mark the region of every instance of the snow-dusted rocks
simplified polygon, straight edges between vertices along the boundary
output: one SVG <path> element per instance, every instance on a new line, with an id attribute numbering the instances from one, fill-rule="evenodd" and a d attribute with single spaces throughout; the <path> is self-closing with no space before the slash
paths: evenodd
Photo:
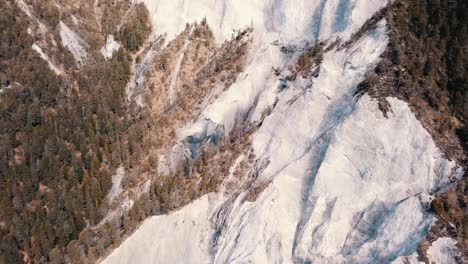
<path id="1" fill-rule="evenodd" d="M 123 167 L 119 167 L 116 171 L 116 173 L 112 178 L 112 185 L 111 189 L 108 194 L 108 197 L 111 202 L 115 197 L 116 197 L 121 194 L 123 190 L 122 187 L 122 180 L 125 174 L 125 170 Z"/>
<path id="2" fill-rule="evenodd" d="M 105 46 L 102 47 L 100 51 L 101 51 L 101 54 L 107 59 L 111 59 L 114 52 L 118 50 L 121 46 L 118 42 L 116 42 L 113 35 L 109 35 L 107 38 Z"/>

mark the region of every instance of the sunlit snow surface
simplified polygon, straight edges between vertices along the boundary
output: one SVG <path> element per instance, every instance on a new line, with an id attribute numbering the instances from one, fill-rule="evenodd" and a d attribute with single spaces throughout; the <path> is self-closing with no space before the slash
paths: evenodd
<path id="1" fill-rule="evenodd" d="M 204 17 L 220 42 L 231 37 L 234 30 L 242 29 L 248 26 L 252 26 L 260 34 L 277 33 L 280 37 L 288 40 L 307 37 L 310 41 L 320 38 L 327 38 L 335 32 L 348 32 L 348 37 L 351 32 L 356 30 L 371 14 L 386 4 L 385 0 L 345 0 L 335 1 L 319 0 L 313 1 L 307 0 L 178 0 L 139 0 L 139 2 L 145 2 L 151 14 L 152 20 L 158 33 L 167 33 L 169 38 L 173 38 L 185 29 L 186 23 L 200 22 Z"/>
<path id="2" fill-rule="evenodd" d="M 427 251 L 429 260 L 430 263 L 441 264 L 454 264 L 458 263 L 455 257 L 460 256 L 459 250 L 456 245 L 458 243 L 455 239 L 448 237 L 442 237 L 433 242 Z"/>
<path id="3" fill-rule="evenodd" d="M 429 263 L 434 264 L 454 264 L 461 263 L 459 257 L 461 256 L 459 248 L 457 246 L 457 242 L 455 239 L 448 237 L 441 237 L 432 243 L 426 252 Z M 401 256 L 391 263 L 393 264 L 423 264 L 426 262 L 419 261 L 416 253 L 411 254 L 413 255 L 407 256 Z"/>
<path id="4" fill-rule="evenodd" d="M 376 103 L 369 96 L 355 97 L 356 87 L 376 65 L 388 42 L 385 20 L 380 21 L 376 29 L 372 30 L 347 49 L 332 49 L 324 55 L 318 77 L 310 79 L 298 78 L 282 91 L 278 89 L 279 81 L 272 71 L 272 67 L 282 68 L 290 63 L 291 58 L 281 53 L 278 47 L 270 44 L 276 40 L 287 43 L 333 39 L 348 40 L 352 34 L 386 2 L 365 0 L 315 1 L 163 1 L 147 0 L 157 32 L 174 36 L 185 27 L 185 23 L 205 18 L 220 42 L 229 37 L 233 29 L 254 25 L 254 43 L 249 64 L 233 85 L 205 108 L 202 116 L 179 131 L 180 138 L 218 133 L 221 127 L 227 134 L 240 118 L 247 121 L 258 121 L 264 110 L 275 105 L 271 113 L 254 134 L 252 145 L 259 163 L 268 164 L 257 177 L 272 182 L 253 203 L 244 200 L 245 193 L 227 198 L 220 193 L 206 195 L 173 214 L 148 218 L 139 229 L 106 259 L 106 263 L 388 263 L 400 256 L 412 255 L 434 219 L 423 207 L 420 196 L 446 184 L 457 164 L 446 160 L 437 148 L 429 134 L 418 121 L 406 103 L 394 98 L 388 98 L 391 108 L 386 119 Z"/>

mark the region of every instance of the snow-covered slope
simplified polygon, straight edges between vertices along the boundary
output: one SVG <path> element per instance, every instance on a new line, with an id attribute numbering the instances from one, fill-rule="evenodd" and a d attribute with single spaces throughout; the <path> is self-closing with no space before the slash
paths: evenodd
<path id="1" fill-rule="evenodd" d="M 357 105 L 353 113 L 332 133 L 329 146 L 323 146 L 321 140 L 307 153 L 278 172 L 271 184 L 254 203 L 244 201 L 243 195 L 233 198 L 215 194 L 207 195 L 179 211 L 169 215 L 150 218 L 120 247 L 107 259 L 104 263 L 144 263 L 148 261 L 178 263 L 279 263 L 306 262 L 309 258 L 315 263 L 386 263 L 400 255 L 408 255 L 415 251 L 432 220 L 423 207 L 420 194 L 429 192 L 450 174 L 453 164 L 443 159 L 428 134 L 415 118 L 406 103 L 390 97 L 393 113 L 386 119 L 373 101 L 365 95 Z M 328 148 L 317 174 L 312 167 L 315 162 L 316 149 Z M 373 132 L 369 127 L 379 128 Z"/>
<path id="2" fill-rule="evenodd" d="M 75 61 L 81 64 L 85 63 L 89 56 L 86 50 L 86 44 L 83 39 L 79 36 L 64 23 L 61 20 L 59 24 L 60 28 L 60 34 L 63 45 L 68 48 L 68 49 L 71 53 L 75 59 Z"/>
<path id="3" fill-rule="evenodd" d="M 316 1 L 304 0 L 296 0 L 292 1 L 284 0 L 201 0 L 194 1 L 186 0 L 162 0 L 158 1 L 148 0 L 139 0 L 146 4 L 152 15 L 152 20 L 158 33 L 166 33 L 170 39 L 185 29 L 186 23 L 200 22 L 205 18 L 210 27 L 214 31 L 215 35 L 220 42 L 232 36 L 233 31 L 250 26 L 260 35 L 271 33 L 277 33 L 281 38 L 290 39 L 303 39 L 314 40 L 327 38 L 335 32 L 347 32 L 348 36 L 367 20 L 368 16 L 386 4 L 387 0 L 350 0 L 332 1 L 320 0 Z"/>
<path id="4" fill-rule="evenodd" d="M 201 116 L 179 131 L 179 138 L 208 136 L 221 130 L 227 135 L 239 122 L 257 122 L 267 108 L 272 110 L 254 134 L 252 145 L 258 164 L 264 164 L 257 172 L 256 180 L 271 183 L 253 202 L 246 199 L 247 192 L 208 194 L 172 214 L 150 218 L 128 239 L 107 258 L 103 263 L 374 263 L 386 263 L 415 252 L 419 241 L 424 237 L 434 218 L 425 209 L 426 197 L 461 173 L 454 162 L 446 160 L 406 103 L 395 98 L 388 98 L 391 109 L 387 119 L 368 95 L 357 96 L 357 86 L 376 65 L 388 42 L 385 19 L 358 39 L 353 39 L 349 46 L 329 46 L 335 40 L 347 41 L 374 13 L 385 5 L 386 1 L 361 0 L 297 1 L 164 1 L 146 1 L 158 32 L 174 36 L 185 28 L 185 23 L 205 18 L 220 42 L 229 37 L 233 29 L 249 26 L 254 27 L 254 43 L 250 63 L 234 84 L 206 107 Z M 296 61 L 295 55 L 285 54 L 272 42 L 278 41 L 287 45 L 298 45 L 307 41 L 314 44 L 318 40 L 323 40 L 330 49 L 324 53 L 317 77 L 303 78 L 299 77 L 285 84 L 272 68 L 285 69 Z M 181 14 L 167 17 L 160 14 Z M 281 83 L 285 89 L 277 89 Z"/>
<path id="5" fill-rule="evenodd" d="M 211 258 L 209 254 L 209 246 L 213 233 L 212 228 L 207 224 L 210 217 L 210 213 L 214 210 L 219 198 L 215 195 L 206 195 L 186 207 L 182 210 L 169 215 L 154 217 L 147 220 L 144 225 L 125 242 L 129 246 L 115 254 L 113 254 L 104 261 L 104 263 L 209 263 Z"/>

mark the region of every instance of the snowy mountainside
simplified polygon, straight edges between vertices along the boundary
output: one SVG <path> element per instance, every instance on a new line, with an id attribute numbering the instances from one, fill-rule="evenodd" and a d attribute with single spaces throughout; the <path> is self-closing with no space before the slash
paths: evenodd
<path id="1" fill-rule="evenodd" d="M 169 1 L 157 1 L 143 0 L 151 13 L 151 17 L 157 33 L 168 34 L 168 38 L 173 38 L 185 28 L 185 24 L 201 21 L 204 17 L 220 43 L 230 37 L 234 31 L 251 25 L 259 35 L 259 42 L 262 35 L 272 33 L 277 34 L 279 38 L 290 40 L 300 39 L 310 41 L 328 38 L 334 33 L 340 32 L 348 37 L 355 31 L 367 20 L 369 14 L 373 13 L 385 5 L 387 1 L 372 0 L 368 1 L 314 1 L 298 0 L 294 1 L 272 0 L 263 1 L 259 0 L 250 1 L 246 0 L 236 1 L 229 1 L 225 0 L 219 1 L 212 0 L 190 1 L 185 0 Z M 171 16 L 164 16 L 164 14 L 174 14 Z"/>
<path id="2" fill-rule="evenodd" d="M 248 199 L 249 188 L 231 191 L 224 184 L 221 189 L 228 191 L 207 194 L 175 212 L 165 215 L 150 217 L 126 240 L 105 259 L 104 263 L 379 263 L 403 261 L 418 262 L 412 256 L 434 220 L 427 208 L 431 195 L 462 175 L 463 169 L 445 157 L 435 144 L 431 136 L 416 118 L 406 102 L 388 96 L 390 111 L 386 118 L 372 98 L 359 92 L 359 85 L 379 61 L 388 44 L 387 26 L 384 18 L 360 35 L 355 35 L 374 14 L 388 3 L 384 1 L 179 1 L 146 1 L 157 34 L 166 34 L 170 40 L 182 33 L 186 24 L 205 19 L 219 43 L 227 40 L 234 30 L 252 26 L 253 41 L 247 66 L 229 87 L 202 109 L 200 116 L 181 127 L 177 132 L 180 146 L 189 138 L 203 139 L 219 135 L 221 130 L 226 138 L 235 128 L 249 123 L 259 125 L 252 136 L 252 150 L 256 159 L 248 178 L 239 180 L 267 183 L 255 199 Z M 300 45 L 313 44 L 324 44 L 322 58 L 310 69 L 318 75 L 290 77 L 300 54 Z M 438 243 L 428 253 L 434 261 L 450 257 L 437 252 Z M 293 53 L 283 52 L 274 42 L 293 47 Z M 169 156 L 183 155 L 179 150 Z M 161 14 L 180 14 L 167 17 Z"/>
<path id="3" fill-rule="evenodd" d="M 0 263 L 181 263 L 468 263 L 467 215 L 468 193 L 467 161 L 468 145 L 468 102 L 465 47 L 468 33 L 465 21 L 468 4 L 465 0 L 214 0 L 3 0 L 0 18 Z"/>

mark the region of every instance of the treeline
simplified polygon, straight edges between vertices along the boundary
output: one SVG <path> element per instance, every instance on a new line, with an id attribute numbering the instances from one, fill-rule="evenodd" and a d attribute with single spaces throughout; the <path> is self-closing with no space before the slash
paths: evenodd
<path id="1" fill-rule="evenodd" d="M 465 97 L 468 91 L 466 69 L 468 65 L 468 56 L 466 55 L 468 20 L 468 2 L 460 0 L 419 0 L 412 2 L 409 9 L 411 20 L 409 28 L 421 42 L 423 44 L 419 60 L 415 58 L 416 63 L 410 64 L 409 71 L 415 74 L 421 74 L 425 76 L 435 75 L 440 76 L 437 84 L 441 91 L 448 91 L 449 101 L 449 106 L 454 114 L 458 116 L 463 116 Z M 436 95 L 434 98 L 429 97 L 431 104 L 437 106 L 441 98 Z M 426 59 L 422 65 L 423 59 Z"/>
<path id="2" fill-rule="evenodd" d="M 33 39 L 27 32 L 29 21 L 13 1 L 5 1 L 0 14 L 0 224 L 0 263 L 19 263 L 70 262 L 74 248 L 71 242 L 79 238 L 82 231 L 88 226 L 98 224 L 107 212 L 107 194 L 112 185 L 111 177 L 118 165 L 127 163 L 128 157 L 133 155 L 126 132 L 133 123 L 127 116 L 125 87 L 130 77 L 131 58 L 127 50 L 121 48 L 109 62 L 102 60 L 81 69 L 74 69 L 66 75 L 57 76 L 32 48 Z M 139 139 L 131 139 L 137 145 Z"/>
<path id="3" fill-rule="evenodd" d="M 214 57 L 213 62 L 216 67 L 204 67 L 195 81 L 184 86 L 175 107 L 160 114 L 152 114 L 147 108 L 129 115 L 125 88 L 130 80 L 132 59 L 132 52 L 139 50 L 151 32 L 148 12 L 141 3 L 130 10 L 118 32 L 113 32 L 124 46 L 109 61 L 96 57 L 86 65 L 78 66 L 71 62 L 65 69 L 65 74 L 57 76 L 31 47 L 34 40 L 28 33 L 28 20 L 13 0 L 9 0 L 0 16 L 0 77 L 2 90 L 0 98 L 0 263 L 19 263 L 23 262 L 44 263 L 92 263 L 115 247 L 148 216 L 169 212 L 208 192 L 216 191 L 234 160 L 247 146 L 238 130 L 229 141 L 203 147 L 197 157 L 183 161 L 173 176 L 157 176 L 158 153 L 174 141 L 176 126 L 192 117 L 192 109 L 197 107 L 216 82 L 232 83 L 242 70 L 246 54 L 246 32 L 241 32 L 239 37 L 223 45 L 222 52 Z M 126 170 L 122 185 L 125 191 L 141 184 L 142 174 L 149 173 L 153 180 L 148 192 L 140 196 L 129 211 L 120 211 L 111 204 L 107 196 L 112 185 L 112 176 L 120 165 Z M 189 56 L 201 66 L 209 59 L 207 49 L 214 49 L 214 37 L 205 22 L 195 28 L 192 41 L 197 43 Z M 104 37 L 113 30 L 112 17 L 103 15 Z M 96 38 L 94 31 L 81 37 L 91 39 Z M 55 49 L 48 49 L 49 56 L 56 58 Z M 90 54 L 96 54 L 97 47 L 90 45 Z M 115 215 L 104 220 L 111 209 Z M 150 96 L 158 96 L 158 90 L 153 90 Z M 175 53 L 167 55 L 174 58 L 179 56 Z M 110 10 L 105 5 L 104 14 Z"/>
<path id="4" fill-rule="evenodd" d="M 438 147 L 451 159 L 466 167 L 467 158 L 468 128 L 466 122 L 468 118 L 467 100 L 468 96 L 467 75 L 468 59 L 467 52 L 468 2 L 463 0 L 397 0 L 390 6 L 386 16 L 388 25 L 389 43 L 382 60 L 367 80 L 363 83 L 371 96 L 379 100 L 379 106 L 384 113 L 390 109 L 385 97 L 392 96 L 408 102 L 413 112 L 432 136 Z M 448 236 L 455 238 L 461 253 L 461 263 L 465 263 L 468 258 L 466 243 L 468 236 L 468 217 L 466 213 L 466 200 L 468 188 L 466 188 L 466 174 L 465 178 L 458 182 L 455 188 L 449 189 L 446 193 L 438 194 L 430 206 L 439 219 L 431 229 L 427 237 L 418 250 L 420 261 L 428 261 L 425 256 L 428 246 L 439 237 Z"/>
<path id="5" fill-rule="evenodd" d="M 467 148 L 468 130 L 466 123 L 468 117 L 467 100 L 468 96 L 467 77 L 468 56 L 466 55 L 467 33 L 468 2 L 461 0 L 418 0 L 413 1 L 401 0 L 394 2 L 386 15 L 389 28 L 389 44 L 381 63 L 376 67 L 375 71 L 365 83 L 371 95 L 380 99 L 379 104 L 384 113 L 389 109 L 384 97 L 395 96 L 409 103 L 417 117 L 429 131 L 437 144 L 449 158 L 464 162 Z"/>

